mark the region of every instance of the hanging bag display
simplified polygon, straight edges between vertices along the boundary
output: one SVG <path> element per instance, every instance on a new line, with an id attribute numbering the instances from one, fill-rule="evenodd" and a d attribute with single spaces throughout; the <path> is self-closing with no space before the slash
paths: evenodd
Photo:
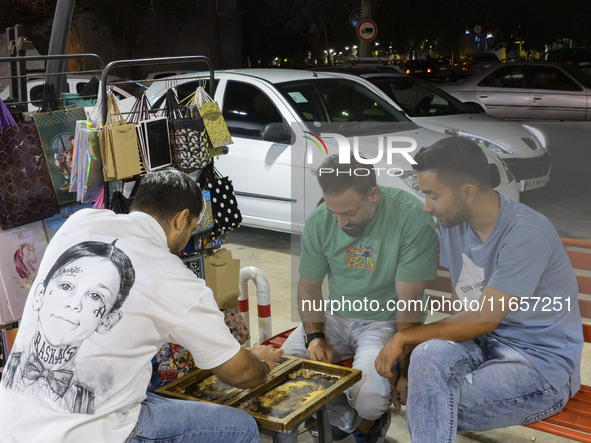
<path id="1" fill-rule="evenodd" d="M 165 111 L 171 125 L 172 135 L 172 142 L 174 163 L 176 168 L 185 172 L 190 172 L 203 168 L 213 161 L 209 147 L 209 142 L 202 117 L 191 118 L 188 111 L 180 104 L 173 88 L 170 88 L 166 94 Z"/>
<path id="2" fill-rule="evenodd" d="M 199 86 L 196 91 L 195 96 L 195 103 L 202 118 L 210 141 L 213 148 L 220 148 L 211 153 L 212 155 L 217 156 L 222 154 L 221 148 L 229 144 L 233 143 L 228 129 L 221 112 L 218 104 L 208 95 L 203 87 Z"/>

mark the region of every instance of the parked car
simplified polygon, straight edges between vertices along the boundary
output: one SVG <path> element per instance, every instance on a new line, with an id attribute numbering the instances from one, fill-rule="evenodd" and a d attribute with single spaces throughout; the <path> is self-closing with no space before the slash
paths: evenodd
<path id="1" fill-rule="evenodd" d="M 417 147 L 427 146 L 442 138 L 442 135 L 418 126 L 380 94 L 368 89 L 362 79 L 346 79 L 319 72 L 276 69 L 244 69 L 216 72 L 214 98 L 220 106 L 233 140 L 228 153 L 217 158 L 215 164 L 220 173 L 232 180 L 245 225 L 288 232 L 301 232 L 307 215 L 316 207 L 323 196 L 314 173 L 327 155 L 342 151 L 348 152 L 355 147 L 369 159 L 376 159 L 376 163 L 369 165 L 378 171 L 378 183 L 405 190 L 422 199 L 415 173 L 402 155 L 381 156 L 385 142 L 394 137 L 416 142 Z M 515 199 L 519 198 L 516 184 L 506 166 L 496 155 L 490 153 L 491 174 L 498 189 Z M 161 108 L 167 88 L 167 81 L 152 84 L 147 93 L 147 98 L 157 109 Z M 197 86 L 198 81 L 193 76 L 177 76 L 174 83 L 180 97 Z M 134 98 L 120 102 L 120 108 L 123 112 L 133 105 Z"/>
<path id="2" fill-rule="evenodd" d="M 38 110 L 41 105 L 43 97 L 44 84 L 46 83 L 45 78 L 39 77 L 29 77 L 27 80 L 27 91 L 28 95 L 27 99 L 29 112 L 34 112 Z M 68 74 L 65 89 L 61 92 L 68 93 L 80 93 L 92 78 L 91 76 L 85 75 Z M 112 86 L 111 88 L 113 92 L 118 99 L 124 99 L 132 96 L 131 93 L 118 86 Z M 8 87 L 0 91 L 0 97 L 4 102 L 10 97 L 10 89 Z M 6 104 L 9 105 L 10 101 Z"/>
<path id="3" fill-rule="evenodd" d="M 413 60 L 406 60 L 403 65 L 402 69 L 404 73 L 428 80 L 435 78 L 439 72 L 439 67 L 435 59 L 424 60 L 426 59 L 415 59 Z"/>
<path id="4" fill-rule="evenodd" d="M 467 77 L 484 70 L 491 66 L 500 64 L 500 60 L 496 54 L 489 52 L 484 52 L 482 53 L 471 53 L 461 56 L 458 61 L 454 65 L 452 69 L 455 78 L 462 78 Z"/>
<path id="5" fill-rule="evenodd" d="M 520 191 L 530 190 L 545 186 L 550 181 L 550 156 L 544 144 L 544 138 L 536 129 L 520 124 L 508 121 L 477 111 L 430 83 L 414 77 L 378 69 L 340 68 L 324 68 L 319 70 L 344 76 L 360 76 L 381 90 L 415 122 L 421 126 L 443 134 L 464 136 L 474 141 L 480 146 L 497 154 L 506 162 L 516 179 Z"/>
<path id="6" fill-rule="evenodd" d="M 518 62 L 494 66 L 467 79 L 461 83 L 442 85 L 442 88 L 463 102 L 476 104 L 489 114 L 503 118 L 518 120 L 591 120 L 591 77 L 569 65 L 537 62 Z"/>

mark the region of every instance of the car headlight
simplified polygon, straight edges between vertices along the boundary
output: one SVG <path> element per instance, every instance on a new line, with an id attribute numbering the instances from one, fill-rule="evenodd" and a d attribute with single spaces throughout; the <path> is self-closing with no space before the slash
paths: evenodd
<path id="1" fill-rule="evenodd" d="M 546 150 L 546 142 L 545 138 L 543 134 L 539 129 L 523 124 L 522 127 L 532 134 L 533 138 L 537 143 L 540 148 Z"/>
<path id="2" fill-rule="evenodd" d="M 502 160 L 504 159 L 499 158 L 499 162 L 500 162 L 507 176 L 509 182 L 511 182 L 515 180 L 515 178 L 509 168 L 505 161 Z"/>
<path id="3" fill-rule="evenodd" d="M 418 183 L 418 173 L 415 171 L 404 171 L 400 176 L 401 179 L 417 194 L 422 197 L 426 197 L 424 193 L 421 189 Z"/>
<path id="4" fill-rule="evenodd" d="M 507 148 L 500 145 L 484 138 L 480 137 L 461 131 L 454 130 L 450 129 L 446 129 L 444 134 L 464 137 L 472 141 L 482 148 L 487 149 L 491 151 L 497 155 L 513 155 L 513 152 Z"/>

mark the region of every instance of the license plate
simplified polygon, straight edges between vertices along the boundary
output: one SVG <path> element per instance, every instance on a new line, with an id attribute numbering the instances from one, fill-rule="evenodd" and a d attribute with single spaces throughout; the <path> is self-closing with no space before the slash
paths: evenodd
<path id="1" fill-rule="evenodd" d="M 550 179 L 549 175 L 545 177 L 539 178 L 534 179 L 522 180 L 518 182 L 518 188 L 521 193 L 526 190 L 530 190 L 542 187 L 546 185 Z"/>

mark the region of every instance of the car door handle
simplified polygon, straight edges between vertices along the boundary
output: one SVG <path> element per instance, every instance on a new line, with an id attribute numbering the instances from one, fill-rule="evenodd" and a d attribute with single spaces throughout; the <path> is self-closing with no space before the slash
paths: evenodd
<path id="1" fill-rule="evenodd" d="M 480 95 L 480 98 L 484 99 L 488 98 L 488 95 Z"/>
<path id="2" fill-rule="evenodd" d="M 533 97 L 534 102 L 535 101 L 540 100 L 543 98 L 541 97 Z"/>

